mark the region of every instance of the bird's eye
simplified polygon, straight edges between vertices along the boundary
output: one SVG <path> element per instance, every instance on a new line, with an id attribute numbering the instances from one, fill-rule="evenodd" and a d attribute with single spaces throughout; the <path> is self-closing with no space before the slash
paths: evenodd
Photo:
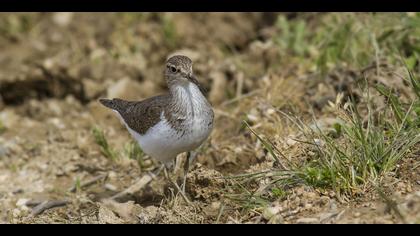
<path id="1" fill-rule="evenodd" d="M 177 68 L 173 66 L 171 66 L 170 69 L 172 73 L 173 73 L 177 72 Z"/>

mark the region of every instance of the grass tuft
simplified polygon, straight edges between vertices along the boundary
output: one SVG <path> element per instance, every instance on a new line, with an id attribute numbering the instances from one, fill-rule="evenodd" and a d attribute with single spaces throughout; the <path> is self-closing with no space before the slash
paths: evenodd
<path id="1" fill-rule="evenodd" d="M 113 161 L 116 161 L 117 159 L 117 154 L 110 146 L 104 134 L 103 130 L 97 127 L 95 127 L 92 129 L 92 133 L 94 137 L 96 143 L 101 147 L 101 151 L 104 156 Z"/>
<path id="2" fill-rule="evenodd" d="M 309 141 L 316 156 L 298 170 L 296 175 L 307 184 L 315 187 L 332 188 L 339 194 L 351 195 L 370 188 L 379 183 L 382 177 L 396 168 L 397 163 L 411 151 L 420 140 L 419 129 L 412 125 L 411 119 L 417 116 L 413 108 L 414 101 L 408 106 L 404 106 L 400 99 L 391 93 L 389 89 L 382 87 L 376 87 L 381 94 L 389 101 L 389 109 L 380 110 L 378 117 L 373 117 L 375 113 L 367 100 L 367 112 L 364 119 L 359 108 L 353 103 L 344 104 L 345 109 L 340 106 L 335 106 L 337 116 L 341 120 L 340 124 L 342 132 L 339 138 L 332 137 L 320 130 L 308 129 L 304 133 L 307 140 L 318 140 L 318 142 Z"/>
<path id="3" fill-rule="evenodd" d="M 170 17 L 165 15 L 161 17 L 163 30 L 164 36 L 165 41 L 167 45 L 171 48 L 176 48 L 178 44 L 179 41 L 179 37 L 176 30 L 174 23 Z"/>
<path id="4" fill-rule="evenodd" d="M 137 161 L 139 168 L 142 170 L 148 167 L 145 163 L 144 159 L 145 155 L 138 143 L 134 141 L 131 141 L 125 145 L 124 149 L 125 157 L 126 155 L 129 159 Z"/>
<path id="5" fill-rule="evenodd" d="M 288 165 L 288 168 L 280 168 L 274 167 L 270 170 L 258 173 L 252 173 L 233 177 L 234 183 L 238 192 L 233 199 L 242 204 L 249 204 L 260 207 L 263 201 L 269 202 L 272 197 L 279 198 L 284 197 L 285 189 L 297 184 L 303 184 L 317 188 L 334 190 L 338 197 L 344 197 L 353 196 L 371 189 L 381 184 L 382 178 L 397 168 L 397 163 L 411 152 L 420 141 L 419 126 L 411 121 L 418 120 L 415 104 L 420 104 L 418 98 L 409 104 L 403 103 L 400 98 L 393 94 L 390 89 L 382 86 L 375 87 L 388 102 L 388 106 L 379 111 L 374 111 L 370 100 L 369 91 L 367 91 L 367 97 L 358 104 L 348 101 L 343 105 L 340 98 L 335 104 L 331 103 L 330 107 L 338 119 L 333 126 L 335 132 L 321 130 L 318 126 L 309 126 L 299 119 L 288 116 L 302 133 L 304 138 L 298 142 L 301 148 L 313 154 L 308 156 L 308 160 L 298 165 Z M 274 153 L 276 149 L 272 142 L 268 142 L 247 125 L 251 132 L 261 141 L 268 152 L 276 158 L 281 159 Z M 250 191 L 253 187 L 258 189 L 255 191 Z M 265 184 L 261 185 L 262 180 Z"/>

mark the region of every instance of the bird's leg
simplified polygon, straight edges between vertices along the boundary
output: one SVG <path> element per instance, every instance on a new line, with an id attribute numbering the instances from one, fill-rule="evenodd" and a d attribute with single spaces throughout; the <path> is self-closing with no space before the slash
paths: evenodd
<path id="1" fill-rule="evenodd" d="M 185 188 L 186 184 L 187 176 L 189 169 L 189 167 L 191 163 L 194 159 L 196 155 L 196 152 L 192 151 L 188 151 L 190 152 L 187 152 L 187 156 L 184 165 L 184 173 L 182 186 L 182 190 L 185 194 Z"/>
<path id="2" fill-rule="evenodd" d="M 165 167 L 165 165 L 164 164 L 160 165 L 161 166 L 155 168 L 155 169 L 149 172 L 149 174 L 153 179 L 157 177 Z"/>
<path id="3" fill-rule="evenodd" d="M 193 205 L 182 190 L 181 189 L 178 184 L 171 179 L 168 173 L 167 167 L 165 165 L 164 169 L 164 173 L 165 177 L 177 190 L 181 195 L 184 201 L 188 204 L 192 206 L 193 206 Z"/>

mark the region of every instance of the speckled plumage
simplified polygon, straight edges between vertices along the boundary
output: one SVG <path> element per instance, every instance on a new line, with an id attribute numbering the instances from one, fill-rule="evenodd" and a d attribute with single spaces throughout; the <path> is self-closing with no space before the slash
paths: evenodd
<path id="1" fill-rule="evenodd" d="M 127 101 L 116 98 L 111 100 L 107 99 L 99 99 L 103 105 L 116 111 L 132 136 L 136 139 L 145 153 L 164 163 L 168 162 L 174 158 L 180 153 L 193 150 L 199 146 L 209 135 L 213 127 L 214 114 L 211 106 L 202 93 L 202 89 L 197 80 L 192 73 L 192 62 L 188 57 L 182 56 L 174 56 L 167 60 L 165 72 L 165 77 L 170 90 L 168 94 L 156 96 L 142 101 Z"/>

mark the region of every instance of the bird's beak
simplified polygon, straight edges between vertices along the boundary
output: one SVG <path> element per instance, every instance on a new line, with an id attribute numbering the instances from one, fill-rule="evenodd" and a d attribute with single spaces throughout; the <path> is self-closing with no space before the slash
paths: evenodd
<path id="1" fill-rule="evenodd" d="M 196 83 L 197 81 L 197 77 L 196 79 L 195 75 L 191 74 L 187 76 L 187 79 L 191 82 Z"/>

